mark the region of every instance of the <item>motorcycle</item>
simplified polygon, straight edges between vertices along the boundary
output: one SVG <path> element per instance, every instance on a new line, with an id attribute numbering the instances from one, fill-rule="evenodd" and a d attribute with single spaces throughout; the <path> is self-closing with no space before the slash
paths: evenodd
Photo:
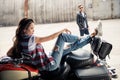
<path id="1" fill-rule="evenodd" d="M 94 37 L 91 43 L 90 42 L 91 48 L 91 52 L 84 49 L 81 49 L 77 51 L 71 52 L 63 57 L 59 68 L 53 71 L 46 71 L 40 72 L 39 69 L 33 66 L 34 61 L 33 63 L 31 60 L 32 57 L 30 55 L 22 53 L 22 58 L 16 59 L 11 59 L 10 57 L 2 58 L 1 57 L 0 64 L 0 80 L 112 80 L 113 75 L 114 76 L 117 76 L 116 72 L 115 74 L 115 69 L 110 69 L 110 67 L 108 67 L 108 65 L 105 59 L 106 59 L 106 56 L 109 55 L 111 50 L 112 50 L 112 46 L 110 43 L 103 41 L 98 37 Z M 97 59 L 94 58 L 97 57 Z"/>

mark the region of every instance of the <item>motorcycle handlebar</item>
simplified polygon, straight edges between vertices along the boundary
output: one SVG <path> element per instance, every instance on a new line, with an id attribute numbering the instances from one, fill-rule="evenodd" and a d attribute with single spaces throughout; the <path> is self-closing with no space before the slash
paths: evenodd
<path id="1" fill-rule="evenodd" d="M 13 59 L 9 60 L 8 61 L 6 60 L 0 61 L 0 64 L 5 64 L 9 63 L 18 64 L 34 64 L 33 61 L 24 59 Z"/>
<path id="2" fill-rule="evenodd" d="M 10 62 L 4 61 L 0 61 L 0 64 L 6 64 Z"/>
<path id="3" fill-rule="evenodd" d="M 32 64 L 33 62 L 32 60 L 31 62 L 32 56 L 31 55 L 23 53 L 21 53 L 22 57 L 23 58 L 17 58 L 13 59 L 9 57 L 4 57 L 0 58 L 0 64 L 7 64 L 8 63 L 19 64 L 23 63 L 28 64 Z"/>

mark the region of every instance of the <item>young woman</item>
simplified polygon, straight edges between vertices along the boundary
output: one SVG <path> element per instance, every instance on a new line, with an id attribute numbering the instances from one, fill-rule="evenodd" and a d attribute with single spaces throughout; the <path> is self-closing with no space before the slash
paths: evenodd
<path id="1" fill-rule="evenodd" d="M 82 47 L 89 43 L 92 39 L 92 37 L 94 37 L 97 33 L 97 31 L 93 32 L 91 35 L 84 38 L 79 39 L 81 38 L 78 37 L 70 34 L 71 33 L 68 29 L 64 29 L 51 35 L 44 37 L 40 37 L 34 36 L 34 26 L 35 28 L 34 21 L 32 19 L 24 18 L 19 22 L 19 23 L 18 27 L 16 31 L 15 38 L 13 46 L 7 53 L 7 55 L 13 58 L 19 58 L 21 57 L 21 53 L 25 53 L 30 55 L 32 56 L 32 60 L 34 61 L 36 66 L 39 67 L 40 71 L 44 71 L 44 70 L 48 71 L 52 71 L 58 68 L 60 64 L 61 58 L 65 55 L 72 51 Z M 52 52 L 51 57 L 48 57 L 44 51 L 44 49 L 42 45 L 40 44 L 43 42 L 45 42 L 53 39 L 56 38 L 57 36 L 58 38 Z M 65 41 L 66 42 L 68 42 L 72 44 L 68 45 L 67 49 L 63 49 Z"/>

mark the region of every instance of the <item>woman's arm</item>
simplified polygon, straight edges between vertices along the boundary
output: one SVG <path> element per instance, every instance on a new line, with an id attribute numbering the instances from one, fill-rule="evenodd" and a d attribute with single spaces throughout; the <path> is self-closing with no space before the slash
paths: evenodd
<path id="1" fill-rule="evenodd" d="M 64 32 L 68 33 L 72 33 L 67 29 L 63 29 L 63 30 L 57 32 L 51 35 L 44 37 L 36 37 L 35 40 L 36 43 L 40 43 L 48 41 L 53 39 L 57 37 L 62 33 Z"/>

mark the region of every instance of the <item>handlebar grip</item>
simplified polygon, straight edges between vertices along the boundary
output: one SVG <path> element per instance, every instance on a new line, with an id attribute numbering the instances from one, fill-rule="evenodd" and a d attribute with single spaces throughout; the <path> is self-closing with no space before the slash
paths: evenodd
<path id="1" fill-rule="evenodd" d="M 0 61 L 0 64 L 6 64 L 10 62 L 7 61 Z"/>
<path id="2" fill-rule="evenodd" d="M 26 64 L 31 65 L 35 65 L 35 62 L 31 60 L 21 59 L 11 59 L 13 60 L 5 61 L 0 61 L 0 65 L 1 64 L 13 63 L 16 64 Z"/>

